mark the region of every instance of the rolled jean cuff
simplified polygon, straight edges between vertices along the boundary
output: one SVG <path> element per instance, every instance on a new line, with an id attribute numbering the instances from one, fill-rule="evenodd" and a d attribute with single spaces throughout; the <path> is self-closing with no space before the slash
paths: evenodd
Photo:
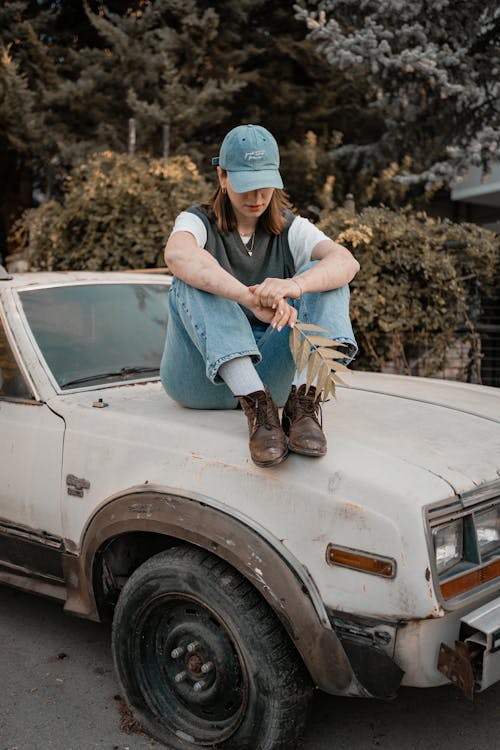
<path id="1" fill-rule="evenodd" d="M 224 364 L 234 359 L 247 356 L 251 357 L 252 361 L 254 365 L 259 364 L 262 360 L 262 356 L 260 352 L 257 348 L 253 348 L 244 351 L 228 354 L 219 358 L 214 362 L 207 362 L 207 367 L 206 371 L 208 379 L 215 385 L 225 383 L 218 373 L 219 368 Z"/>
<path id="2" fill-rule="evenodd" d="M 339 363 L 346 365 L 350 364 L 354 359 L 358 352 L 358 346 L 355 340 L 351 338 L 339 336 L 335 336 L 335 340 L 341 343 L 346 347 L 345 357 L 339 360 L 338 359 Z"/>

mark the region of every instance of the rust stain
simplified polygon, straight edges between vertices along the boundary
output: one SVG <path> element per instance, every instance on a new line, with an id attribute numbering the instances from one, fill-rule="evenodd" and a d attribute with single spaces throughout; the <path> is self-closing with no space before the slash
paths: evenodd
<path id="1" fill-rule="evenodd" d="M 474 696 L 474 677 L 470 651 L 466 643 L 459 641 L 455 641 L 455 650 L 444 643 L 441 643 L 438 660 L 438 670 L 444 674 L 449 680 L 463 691 L 466 697 L 472 700 Z"/>
<path id="2" fill-rule="evenodd" d="M 334 511 L 338 518 L 349 520 L 356 524 L 359 529 L 364 529 L 367 525 L 366 511 L 364 507 L 348 501 L 340 499 L 336 501 L 336 506 Z"/>
<path id="3" fill-rule="evenodd" d="M 338 498 L 337 502 L 346 508 L 352 510 L 356 512 L 364 512 L 364 508 L 358 504 L 345 500 L 339 499 Z"/>

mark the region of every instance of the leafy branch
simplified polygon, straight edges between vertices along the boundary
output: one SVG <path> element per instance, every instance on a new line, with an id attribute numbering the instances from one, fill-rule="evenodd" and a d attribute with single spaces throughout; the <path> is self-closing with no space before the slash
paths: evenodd
<path id="1" fill-rule="evenodd" d="M 338 350 L 338 346 L 346 346 L 343 342 L 332 339 L 329 331 L 317 325 L 304 323 L 297 321 L 290 334 L 290 348 L 298 374 L 307 366 L 306 381 L 306 393 L 316 378 L 316 398 L 325 401 L 330 394 L 335 398 L 336 384 L 347 385 L 337 374 L 340 371 L 348 371 L 347 367 L 339 361 L 346 358 L 346 353 Z"/>

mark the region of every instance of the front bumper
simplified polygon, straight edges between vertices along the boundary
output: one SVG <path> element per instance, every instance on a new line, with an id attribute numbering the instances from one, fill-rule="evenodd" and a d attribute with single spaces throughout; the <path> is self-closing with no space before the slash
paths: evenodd
<path id="1" fill-rule="evenodd" d="M 459 638 L 452 647 L 445 643 L 441 643 L 438 660 L 438 669 L 453 683 L 460 687 L 471 700 L 475 692 L 480 692 L 500 680 L 500 596 L 492 601 L 486 604 L 462 617 Z"/>

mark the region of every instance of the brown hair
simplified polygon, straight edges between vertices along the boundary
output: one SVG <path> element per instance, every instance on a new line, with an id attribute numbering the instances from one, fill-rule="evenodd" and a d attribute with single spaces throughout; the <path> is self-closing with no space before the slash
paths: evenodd
<path id="1" fill-rule="evenodd" d="M 202 208 L 206 210 L 210 218 L 216 225 L 218 231 L 225 234 L 237 230 L 237 224 L 232 205 L 227 193 L 223 192 L 219 184 L 215 191 L 206 203 L 202 204 Z M 279 235 L 286 228 L 287 222 L 284 211 L 292 207 L 285 190 L 275 188 L 269 205 L 258 221 L 258 225 L 269 234 Z"/>

